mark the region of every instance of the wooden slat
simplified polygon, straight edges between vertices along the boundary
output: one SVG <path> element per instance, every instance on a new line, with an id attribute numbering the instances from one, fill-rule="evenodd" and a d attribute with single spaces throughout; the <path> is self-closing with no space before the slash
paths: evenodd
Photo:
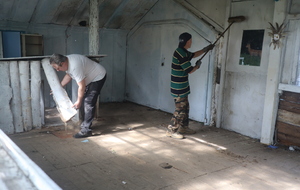
<path id="1" fill-rule="evenodd" d="M 283 145 L 292 146 L 290 145 L 295 146 L 299 146 L 300 148 L 300 139 L 295 137 L 290 136 L 286 134 L 278 133 L 277 135 L 277 139 L 278 143 L 282 144 Z"/>
<path id="2" fill-rule="evenodd" d="M 278 109 L 278 115 L 277 120 L 280 121 L 291 124 L 296 126 L 300 126 L 300 114 L 295 113 L 280 109 Z"/>
<path id="3" fill-rule="evenodd" d="M 276 124 L 276 126 L 278 133 L 281 133 L 296 137 L 300 139 L 300 126 L 297 126 L 286 123 L 279 121 L 277 121 Z"/>
<path id="4" fill-rule="evenodd" d="M 19 133 L 24 131 L 24 128 L 22 114 L 22 105 L 21 99 L 20 84 L 20 78 L 18 65 L 17 61 L 12 61 L 9 63 L 10 69 L 10 78 L 13 95 L 11 103 L 11 107 L 13 116 L 13 120 L 14 124 L 15 132 Z"/>
<path id="5" fill-rule="evenodd" d="M 31 101 L 30 91 L 29 72 L 29 62 L 27 61 L 20 61 L 19 64 L 19 69 L 21 93 L 21 97 L 22 105 L 21 103 L 22 109 L 22 113 L 24 126 L 24 130 L 26 131 L 30 131 L 32 128 L 32 120 Z"/>
<path id="6" fill-rule="evenodd" d="M 279 102 L 279 109 L 280 109 L 296 113 L 300 114 L 300 104 L 294 102 L 284 101 L 283 100 Z"/>
<path id="7" fill-rule="evenodd" d="M 10 106 L 10 102 L 11 102 L 13 96 L 11 86 L 10 88 L 9 67 L 9 62 L 0 62 L 0 82 L 1 86 L 0 99 L 0 129 L 2 129 L 5 133 L 9 134 L 13 134 L 14 133 L 14 129 L 13 118 Z"/>
<path id="8" fill-rule="evenodd" d="M 286 101 L 295 102 L 296 102 L 300 103 L 300 94 L 298 93 L 293 92 L 283 91 L 282 96 L 281 94 L 280 99 L 282 99 Z"/>
<path id="9" fill-rule="evenodd" d="M 40 101 L 41 95 L 40 97 L 41 85 L 41 66 L 40 61 L 32 61 L 30 62 L 31 84 L 31 99 L 32 113 L 32 117 L 33 127 L 36 128 L 41 128 L 42 124 L 41 111 L 40 106 Z"/>

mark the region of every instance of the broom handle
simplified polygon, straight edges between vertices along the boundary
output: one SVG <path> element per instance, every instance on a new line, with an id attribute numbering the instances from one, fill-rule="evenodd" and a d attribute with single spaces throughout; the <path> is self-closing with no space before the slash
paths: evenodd
<path id="1" fill-rule="evenodd" d="M 215 45 L 216 43 L 224 34 L 231 26 L 234 22 L 231 22 L 227 28 L 226 28 L 224 32 L 223 30 L 223 34 L 222 32 L 219 37 L 217 39 L 212 45 Z M 204 54 L 198 61 L 201 61 L 204 57 L 209 51 L 206 51 Z"/>

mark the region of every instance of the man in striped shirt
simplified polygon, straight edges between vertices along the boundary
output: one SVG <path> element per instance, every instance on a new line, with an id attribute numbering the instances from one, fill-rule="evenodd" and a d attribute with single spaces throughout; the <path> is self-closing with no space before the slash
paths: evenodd
<path id="1" fill-rule="evenodd" d="M 191 65 L 190 60 L 199 56 L 207 51 L 213 49 L 214 45 L 210 45 L 200 50 L 193 53 L 186 50 L 191 47 L 192 42 L 192 38 L 191 34 L 187 33 L 182 33 L 179 37 L 179 44 L 178 48 L 174 52 L 172 61 L 171 82 L 171 94 L 174 98 L 175 106 L 176 108 L 171 120 L 170 125 L 168 126 L 166 135 L 173 138 L 177 138 L 182 139 L 184 134 L 193 134 L 196 132 L 188 127 L 189 123 L 189 105 L 188 96 L 190 93 L 190 88 L 189 84 L 188 75 L 199 69 L 201 61 L 198 61 L 196 65 L 194 66 Z"/>

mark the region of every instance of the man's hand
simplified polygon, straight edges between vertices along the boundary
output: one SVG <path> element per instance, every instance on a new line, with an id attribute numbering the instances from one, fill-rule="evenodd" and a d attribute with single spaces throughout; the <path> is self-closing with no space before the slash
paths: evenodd
<path id="1" fill-rule="evenodd" d="M 200 67 L 202 63 L 203 62 L 199 59 L 195 64 L 195 65 Z"/>
<path id="2" fill-rule="evenodd" d="M 80 108 L 81 106 L 81 102 L 77 101 L 76 101 L 72 107 L 73 108 L 77 109 L 76 110 Z"/>

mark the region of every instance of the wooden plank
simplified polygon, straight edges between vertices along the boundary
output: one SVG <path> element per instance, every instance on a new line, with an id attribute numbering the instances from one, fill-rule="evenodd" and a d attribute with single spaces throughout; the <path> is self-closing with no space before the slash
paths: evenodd
<path id="1" fill-rule="evenodd" d="M 38 128 L 40 129 L 42 125 L 42 120 L 41 116 L 40 103 L 41 95 L 40 97 L 41 85 L 41 68 L 40 61 L 32 61 L 30 62 L 31 86 L 31 94 L 32 118 L 33 126 L 34 128 Z"/>
<path id="2" fill-rule="evenodd" d="M 296 103 L 300 104 L 300 94 L 298 93 L 293 92 L 283 91 L 282 96 L 281 94 L 280 99 L 282 99 L 286 101 L 294 102 L 298 102 Z"/>
<path id="3" fill-rule="evenodd" d="M 0 65 L 0 82 L 1 86 L 0 101 L 0 129 L 1 129 L 7 134 L 13 134 L 14 132 L 13 118 L 10 106 L 10 102 L 12 98 L 13 94 L 12 95 L 12 90 L 9 84 L 10 84 L 9 77 L 9 63 L 7 62 L 1 62 Z"/>
<path id="4" fill-rule="evenodd" d="M 28 131 L 32 129 L 32 121 L 31 102 L 30 92 L 29 77 L 29 61 L 19 61 L 19 72 L 20 78 L 21 96 L 22 114 L 23 118 L 24 128 L 25 131 Z"/>
<path id="5" fill-rule="evenodd" d="M 68 96 L 68 95 L 65 90 L 61 85 L 57 75 L 55 71 L 50 64 L 48 58 L 46 58 L 42 60 L 42 64 L 46 77 L 51 89 L 53 94 L 53 98 L 56 103 L 56 107 L 60 113 L 60 117 L 63 122 L 67 122 L 68 121 L 77 113 L 76 109 L 72 108 L 73 104 Z"/>
<path id="6" fill-rule="evenodd" d="M 19 70 L 17 61 L 10 61 L 9 65 L 10 67 L 10 78 L 13 95 L 11 103 L 11 107 L 13 116 L 13 120 L 14 124 L 15 132 L 19 133 L 24 131 L 24 127 L 23 123 L 22 112 L 21 99 L 20 85 L 20 81 Z"/>
<path id="7" fill-rule="evenodd" d="M 281 145 L 294 146 L 299 146 L 300 148 L 300 139 L 295 137 L 290 136 L 286 134 L 278 133 L 277 135 L 277 139 L 278 143 L 283 144 Z"/>
<path id="8" fill-rule="evenodd" d="M 297 126 L 286 123 L 279 121 L 278 120 L 276 124 L 277 132 L 280 133 L 285 134 L 296 137 L 300 139 L 300 126 Z"/>
<path id="9" fill-rule="evenodd" d="M 299 126 L 300 126 L 300 114 L 295 113 L 287 111 L 280 109 L 278 109 L 278 115 L 277 120 L 280 121 L 294 125 Z"/>
<path id="10" fill-rule="evenodd" d="M 15 168 L 14 172 L 10 172 L 13 174 L 15 173 L 15 175 L 19 181 L 18 181 L 20 186 L 24 185 L 25 189 L 29 189 L 28 185 L 29 186 L 34 186 L 29 188 L 48 190 L 61 190 L 61 188 L 37 165 L 8 137 L 0 130 L 0 142 L 1 148 L 3 148 L 9 157 L 10 161 L 13 161 Z M 20 181 L 24 176 L 27 180 Z M 19 170 L 22 170 L 19 172 L 15 172 Z"/>
<path id="11" fill-rule="evenodd" d="M 300 114 L 300 104 L 293 102 L 283 101 L 283 100 L 279 102 L 279 109 L 285 110 L 288 111 L 295 113 L 296 113 Z"/>

